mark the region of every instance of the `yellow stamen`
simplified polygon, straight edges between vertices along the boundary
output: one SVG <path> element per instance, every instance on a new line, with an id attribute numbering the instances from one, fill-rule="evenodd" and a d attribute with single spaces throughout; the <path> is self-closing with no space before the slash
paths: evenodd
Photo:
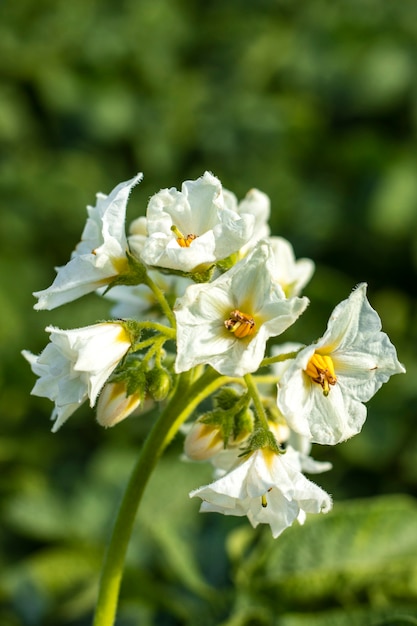
<path id="1" fill-rule="evenodd" d="M 263 508 L 266 508 L 268 504 L 267 500 L 266 493 L 261 496 L 261 503 Z M 269 489 L 268 487 L 267 493 L 271 492 L 272 491 L 272 487 L 270 487 Z"/>
<path id="2" fill-rule="evenodd" d="M 315 353 L 309 362 L 305 371 L 308 376 L 315 382 L 321 385 L 324 395 L 328 396 L 330 389 L 330 385 L 336 385 L 337 379 L 334 368 L 333 362 L 330 356 L 326 355 L 322 355 Z"/>
<path id="3" fill-rule="evenodd" d="M 243 338 L 253 334 L 255 332 L 256 326 L 255 321 L 253 317 L 242 312 L 236 309 L 231 312 L 229 318 L 224 321 L 225 328 L 234 334 L 238 338 Z"/>
<path id="4" fill-rule="evenodd" d="M 196 239 L 197 235 L 193 234 L 189 234 L 185 236 L 184 236 L 178 228 L 174 225 L 172 225 L 171 230 L 174 234 L 176 236 L 177 242 L 179 246 L 184 248 L 186 247 L 190 247 L 192 241 Z"/>

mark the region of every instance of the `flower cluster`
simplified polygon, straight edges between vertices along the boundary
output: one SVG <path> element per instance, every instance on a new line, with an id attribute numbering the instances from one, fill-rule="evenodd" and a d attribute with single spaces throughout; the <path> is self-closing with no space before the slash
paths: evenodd
<path id="1" fill-rule="evenodd" d="M 270 205 L 267 195 L 253 188 L 241 202 L 208 171 L 196 180 L 184 182 L 180 191 L 174 188 L 161 190 L 150 198 L 145 215 L 133 221 L 127 234 L 125 226 L 126 205 L 132 188 L 143 178 L 141 174 L 117 186 L 108 196 L 98 193 L 96 207 L 89 207 L 86 226 L 69 262 L 59 269 L 50 288 L 35 293 L 38 309 L 52 309 L 93 291 L 113 304 L 107 321 L 68 331 L 49 326 L 50 342 L 39 356 L 23 351 L 38 379 L 31 393 L 53 400 L 54 432 L 88 399 L 91 406 L 97 406 L 97 421 L 107 428 L 155 403 L 163 403 L 177 429 L 184 421 L 186 459 L 213 463 L 214 481 L 190 493 L 202 499 L 201 511 L 215 511 L 228 515 L 247 516 L 252 525 L 269 524 L 275 538 L 296 519 L 302 524 L 307 513 L 328 512 L 333 504 L 329 495 L 304 475 L 330 470 L 330 463 L 316 462 L 310 455 L 312 443 L 334 445 L 360 432 L 366 418 L 366 403 L 392 374 L 405 372 L 387 335 L 381 331 L 380 319 L 367 300 L 365 283 L 358 285 L 345 300 L 337 305 L 321 338 L 308 345 L 290 343 L 268 345 L 269 339 L 283 334 L 305 310 L 309 300 L 300 293 L 315 271 L 310 259 L 296 259 L 291 244 L 281 237 L 271 236 L 268 224 Z M 180 388 L 184 396 L 180 410 L 169 401 Z M 201 414 L 197 410 L 210 395 L 210 406 Z"/>

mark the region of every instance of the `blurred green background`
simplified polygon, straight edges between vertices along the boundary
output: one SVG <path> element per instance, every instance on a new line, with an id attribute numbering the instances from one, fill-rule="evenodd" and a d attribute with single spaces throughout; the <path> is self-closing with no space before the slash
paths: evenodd
<path id="1" fill-rule="evenodd" d="M 1 427 L 0 626 L 84 626 L 90 623 L 103 549 L 126 477 L 153 416 L 127 421 L 107 432 L 96 425 L 93 413 L 83 406 L 55 436 L 50 433 L 50 402 L 29 395 L 35 379 L 19 351 L 40 352 L 47 341 L 46 324 L 67 328 L 89 324 L 107 315 L 106 305 L 93 295 L 51 312 L 34 312 L 32 292 L 49 286 L 55 274 L 53 267 L 66 263 L 84 227 L 87 204 L 94 204 L 96 191 L 109 192 L 119 182 L 142 170 L 146 178 L 131 196 L 128 219 L 144 214 L 149 195 L 210 170 L 241 198 L 253 186 L 272 197 L 272 232 L 289 238 L 298 257 L 313 257 L 318 269 L 305 292 L 312 304 L 287 338 L 308 342 L 323 334 L 330 311 L 359 281 L 369 282 L 368 294 L 407 369 L 407 375 L 394 377 L 369 404 L 368 419 L 361 435 L 333 449 L 314 447 L 315 458 L 333 461 L 334 469 L 316 481 L 334 495 L 335 513 L 289 530 L 274 543 L 268 529 L 252 530 L 246 520 L 198 515 L 198 503 L 188 500 L 187 492 L 209 480 L 210 468 L 180 463 L 181 440 L 175 441 L 149 488 L 130 550 L 118 625 L 330 626 L 417 623 L 417 481 L 416 376 L 417 162 L 417 2 L 372 0 L 207 0 L 199 3 L 186 0 L 21 0 L 0 2 L 0 242 L 0 351 Z"/>

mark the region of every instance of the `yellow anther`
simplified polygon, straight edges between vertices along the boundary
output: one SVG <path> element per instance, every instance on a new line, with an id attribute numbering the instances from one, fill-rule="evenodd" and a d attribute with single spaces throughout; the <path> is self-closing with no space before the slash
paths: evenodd
<path id="1" fill-rule="evenodd" d="M 176 237 L 177 242 L 179 246 L 184 248 L 186 247 L 190 247 L 192 241 L 196 239 L 198 235 L 190 234 L 184 236 L 178 228 L 174 225 L 171 226 L 171 231 L 173 232 Z"/>
<path id="2" fill-rule="evenodd" d="M 315 382 L 321 385 L 324 395 L 327 396 L 330 391 L 330 385 L 335 385 L 337 381 L 333 362 L 330 356 L 315 353 L 309 362 L 305 371 L 308 376 Z"/>
<path id="3" fill-rule="evenodd" d="M 253 317 L 244 313 L 243 313 L 236 309 L 231 312 L 229 318 L 224 322 L 225 328 L 234 334 L 238 338 L 243 338 L 254 333 L 256 326 L 255 321 Z"/>

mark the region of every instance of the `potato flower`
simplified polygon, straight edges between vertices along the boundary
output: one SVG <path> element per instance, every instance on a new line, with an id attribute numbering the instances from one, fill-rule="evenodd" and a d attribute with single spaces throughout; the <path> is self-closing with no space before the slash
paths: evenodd
<path id="1" fill-rule="evenodd" d="M 146 221 L 147 235 L 145 242 L 140 238 L 139 249 L 135 244 L 136 239 L 132 239 L 132 250 L 140 253 L 141 260 L 147 265 L 180 271 L 185 273 L 203 271 L 212 265 L 238 251 L 252 236 L 255 220 L 253 215 L 245 214 L 241 216 L 235 211 L 227 207 L 223 194 L 222 186 L 219 180 L 209 172 L 196 180 L 183 182 L 181 192 L 174 188 L 161 190 L 150 199 L 147 209 Z"/>
<path id="2" fill-rule="evenodd" d="M 348 298 L 337 305 L 330 317 L 326 331 L 322 338 L 311 345 L 303 348 L 284 370 L 278 384 L 278 406 L 290 428 L 317 443 L 334 445 L 359 433 L 366 418 L 365 404 L 393 374 L 405 372 L 405 367 L 397 360 L 396 350 L 385 333 L 381 332 L 381 322 L 379 316 L 370 305 L 366 297 L 366 284 L 361 283 Z"/>
<path id="3" fill-rule="evenodd" d="M 272 251 L 268 244 L 260 241 L 252 252 L 229 270 L 211 283 L 196 284 L 188 287 L 183 297 L 178 299 L 174 309 L 177 321 L 177 355 L 175 367 L 177 372 L 185 371 L 196 365 L 209 364 L 220 373 L 229 376 L 241 376 L 257 370 L 264 356 L 267 340 L 284 332 L 299 316 L 305 309 L 308 303 L 306 298 L 286 298 L 281 288 L 273 278 Z"/>
<path id="4" fill-rule="evenodd" d="M 48 398 L 55 403 L 51 418 L 55 422 L 52 429 L 54 433 L 86 399 L 90 398 L 90 406 L 94 405 L 101 389 L 120 361 L 131 347 L 131 341 L 128 333 L 122 324 L 109 322 L 96 324 L 78 329 L 64 330 L 50 326 L 45 329 L 50 335 L 50 342 L 38 357 L 27 351 L 23 351 L 23 355 L 30 363 L 33 371 L 39 378 L 32 390 L 33 395 Z"/>
<path id="5" fill-rule="evenodd" d="M 51 286 L 46 289 L 32 294 L 39 299 L 33 308 L 37 309 L 52 309 L 74 300 L 103 286 L 107 285 L 118 276 L 128 270 L 127 252 L 128 248 L 125 232 L 125 218 L 127 201 L 132 187 L 141 181 L 143 177 L 141 173 L 128 181 L 121 183 L 107 196 L 101 193 L 97 193 L 97 202 L 95 207 L 87 206 L 88 217 L 79 243 L 73 252 L 70 261 L 65 265 L 57 268 L 57 274 Z"/>
<path id="6" fill-rule="evenodd" d="M 302 522 L 305 518 L 306 513 L 326 513 L 332 508 L 331 497 L 323 490 L 304 476 L 301 471 L 298 452 L 289 447 L 284 454 L 277 454 L 268 448 L 258 449 L 236 465 L 233 469 L 212 483 L 192 491 L 189 497 L 199 497 L 203 500 L 199 512 L 218 512 L 226 515 L 247 516 L 253 527 L 261 523 L 269 524 L 274 538 L 278 536 L 297 519 Z"/>

